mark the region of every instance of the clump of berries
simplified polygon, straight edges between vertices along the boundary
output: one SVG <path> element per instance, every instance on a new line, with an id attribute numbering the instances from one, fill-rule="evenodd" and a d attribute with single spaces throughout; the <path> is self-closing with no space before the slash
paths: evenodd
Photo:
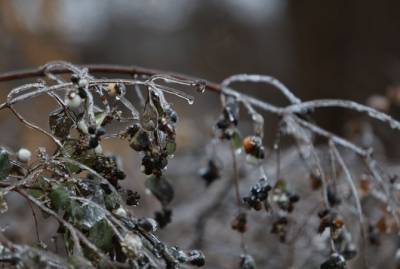
<path id="1" fill-rule="evenodd" d="M 141 117 L 146 119 L 146 123 L 137 123 L 128 128 L 126 132 L 129 137 L 130 143 L 130 147 L 136 151 L 143 152 L 144 154 L 142 161 L 142 170 L 144 174 L 149 175 L 162 176 L 162 170 L 168 165 L 168 157 L 174 153 L 176 148 L 175 137 L 175 125 L 177 121 L 177 116 L 175 111 L 171 109 L 169 105 L 163 103 L 158 95 L 154 92 L 150 91 L 147 106 Z"/>
<path id="2" fill-rule="evenodd" d="M 261 178 L 257 183 L 257 184 L 252 187 L 248 195 L 243 198 L 243 201 L 245 205 L 258 211 L 262 209 L 262 206 L 263 202 L 267 200 L 269 191 L 272 189 L 265 178 Z"/>
<path id="3" fill-rule="evenodd" d="M 289 213 L 293 211 L 294 207 L 294 205 L 301 199 L 298 195 L 287 190 L 286 185 L 286 183 L 282 180 L 278 180 L 275 186 L 272 191 L 272 195 L 271 199 L 278 207 L 280 209 L 285 212 Z"/>
<path id="4" fill-rule="evenodd" d="M 345 269 L 346 267 L 346 261 L 343 256 L 337 253 L 333 253 L 328 259 L 321 264 L 320 269 Z"/>
<path id="5" fill-rule="evenodd" d="M 236 128 L 238 124 L 239 112 L 239 107 L 238 103 L 236 99 L 232 97 L 226 97 L 226 103 L 220 116 L 216 124 L 216 128 L 220 131 L 220 138 L 230 140 L 234 135 L 237 131 Z"/>

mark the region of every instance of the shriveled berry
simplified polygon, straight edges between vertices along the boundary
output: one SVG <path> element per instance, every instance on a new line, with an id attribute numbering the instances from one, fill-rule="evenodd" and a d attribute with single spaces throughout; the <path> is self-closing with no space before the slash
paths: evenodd
<path id="1" fill-rule="evenodd" d="M 147 132 L 140 130 L 134 135 L 130 141 L 130 147 L 137 151 L 143 151 L 149 149 L 151 142 L 149 135 Z"/>
<path id="2" fill-rule="evenodd" d="M 78 83 L 80 79 L 79 75 L 75 74 L 72 74 L 70 78 L 70 79 L 72 83 L 77 84 Z"/>
<path id="3" fill-rule="evenodd" d="M 99 142 L 97 138 L 93 137 L 91 139 L 90 137 L 89 143 L 89 147 L 92 148 L 96 148 L 99 144 Z"/>
<path id="4" fill-rule="evenodd" d="M 100 127 L 98 129 L 97 127 L 96 133 L 95 133 L 98 137 L 103 135 L 106 134 L 106 130 L 104 128 Z"/>
<path id="5" fill-rule="evenodd" d="M 78 88 L 78 93 L 79 95 L 82 99 L 86 99 L 87 98 L 87 94 L 85 90 L 82 88 Z"/>
<path id="6" fill-rule="evenodd" d="M 154 232 L 158 229 L 158 225 L 156 221 L 154 219 L 150 218 L 142 218 L 140 219 L 139 219 L 137 224 L 140 228 L 144 229 L 147 232 Z"/>
<path id="7" fill-rule="evenodd" d="M 140 196 L 138 192 L 134 192 L 131 190 L 127 190 L 127 195 L 126 204 L 130 206 L 137 206 L 139 202 L 140 198 Z"/>
<path id="8" fill-rule="evenodd" d="M 247 217 L 246 213 L 242 212 L 238 214 L 232 222 L 231 226 L 233 230 L 235 230 L 239 232 L 240 233 L 245 233 L 247 229 Z"/>
<path id="9" fill-rule="evenodd" d="M 188 256 L 188 262 L 192 265 L 200 267 L 205 265 L 205 257 L 203 253 L 198 250 L 193 250 L 188 253 L 189 258 Z"/>
<path id="10" fill-rule="evenodd" d="M 92 125 L 88 127 L 88 130 L 89 134 L 95 134 L 96 132 L 96 126 Z"/>
<path id="11" fill-rule="evenodd" d="M 133 124 L 133 125 L 127 128 L 126 133 L 132 137 L 141 129 L 139 125 L 137 124 Z"/>

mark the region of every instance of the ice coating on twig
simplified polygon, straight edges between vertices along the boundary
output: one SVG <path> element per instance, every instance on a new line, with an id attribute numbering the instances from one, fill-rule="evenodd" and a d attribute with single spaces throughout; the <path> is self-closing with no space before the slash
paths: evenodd
<path id="1" fill-rule="evenodd" d="M 232 76 L 231 76 L 223 80 L 221 84 L 223 88 L 224 88 L 235 82 L 245 82 L 260 83 L 264 83 L 272 85 L 282 92 L 282 94 L 285 95 L 290 102 L 295 104 L 297 103 L 301 103 L 301 100 L 297 97 L 281 82 L 275 78 L 270 76 L 265 75 L 253 74 L 237 74 Z"/>

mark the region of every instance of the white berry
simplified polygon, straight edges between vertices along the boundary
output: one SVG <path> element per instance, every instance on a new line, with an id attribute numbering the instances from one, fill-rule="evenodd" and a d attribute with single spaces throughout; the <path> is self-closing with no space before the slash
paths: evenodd
<path id="1" fill-rule="evenodd" d="M 32 154 L 30 150 L 23 148 L 21 148 L 17 153 L 17 157 L 19 161 L 23 162 L 28 163 L 31 159 Z"/>
<path id="2" fill-rule="evenodd" d="M 118 215 L 122 217 L 127 217 L 127 212 L 121 207 L 120 207 L 114 211 L 114 214 Z"/>
<path id="3" fill-rule="evenodd" d="M 88 127 L 84 120 L 80 120 L 77 124 L 77 126 L 79 129 L 80 130 L 85 134 L 88 134 Z"/>
<path id="4" fill-rule="evenodd" d="M 76 91 L 72 91 L 68 93 L 65 99 L 65 102 L 68 107 L 73 108 L 77 108 L 81 105 L 82 101 L 82 99 Z"/>
<path id="5" fill-rule="evenodd" d="M 78 86 L 82 88 L 86 88 L 87 84 L 88 86 L 88 81 L 85 79 L 80 79 L 78 83 Z"/>
<path id="6" fill-rule="evenodd" d="M 98 155 L 103 153 L 103 150 L 100 144 L 98 144 L 95 148 L 94 150 L 97 155 L 98 153 Z"/>

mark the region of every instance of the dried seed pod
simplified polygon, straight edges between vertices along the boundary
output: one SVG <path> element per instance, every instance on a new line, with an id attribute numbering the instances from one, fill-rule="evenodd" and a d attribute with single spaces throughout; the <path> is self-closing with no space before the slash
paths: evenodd
<path id="1" fill-rule="evenodd" d="M 336 239 L 340 236 L 344 226 L 344 222 L 341 216 L 334 210 L 326 210 L 328 209 L 324 210 L 318 214 L 320 218 L 320 222 L 318 230 L 319 233 L 323 233 L 326 228 L 330 228 L 331 237 L 335 240 Z"/>
<path id="2" fill-rule="evenodd" d="M 286 237 L 288 221 L 287 217 L 280 217 L 280 218 L 273 222 L 273 225 L 271 231 L 272 234 L 277 234 L 279 237 L 280 242 L 284 242 L 286 241 Z"/>
<path id="3" fill-rule="evenodd" d="M 311 188 L 313 190 L 318 190 L 322 185 L 322 180 L 320 176 L 314 173 L 311 173 L 309 177 Z"/>
<path id="4" fill-rule="evenodd" d="M 388 227 L 387 223 L 386 218 L 385 216 L 382 216 L 376 224 L 377 225 L 375 225 L 378 230 L 381 234 L 385 234 L 388 233 Z"/>
<path id="5" fill-rule="evenodd" d="M 239 232 L 240 233 L 245 233 L 247 229 L 247 217 L 246 213 L 242 212 L 238 214 L 232 222 L 231 226 L 233 230 L 235 230 Z"/>

